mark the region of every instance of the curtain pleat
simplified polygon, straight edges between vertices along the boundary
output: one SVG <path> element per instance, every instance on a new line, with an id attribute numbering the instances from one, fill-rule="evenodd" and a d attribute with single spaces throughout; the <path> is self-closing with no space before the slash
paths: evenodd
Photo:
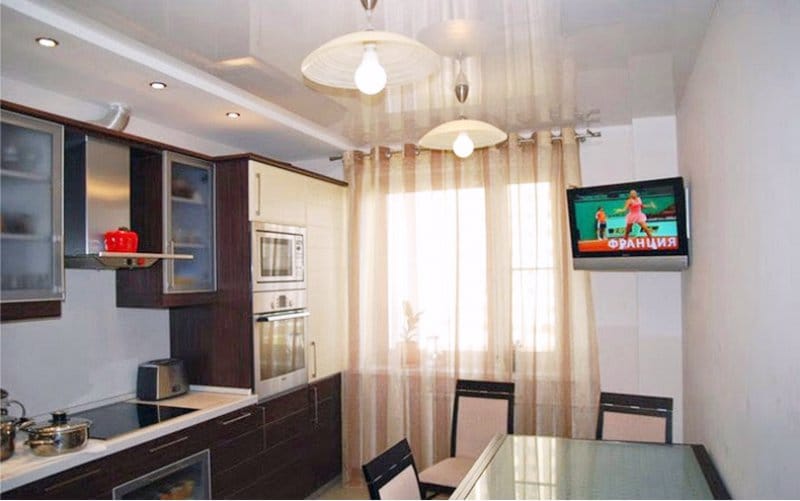
<path id="1" fill-rule="evenodd" d="M 408 439 L 420 469 L 449 456 L 454 385 L 457 378 L 515 381 L 516 385 L 515 432 L 589 438 L 593 436 L 599 387 L 598 362 L 588 273 L 572 270 L 565 189 L 580 182 L 578 147 L 573 130 L 564 130 L 563 142 L 551 142 L 550 132 L 537 132 L 535 144 L 520 145 L 513 134 L 503 146 L 477 150 L 470 158 L 460 159 L 448 152 L 419 151 L 407 144 L 399 156 L 379 147 L 367 155 L 348 151 L 343 158 L 350 192 L 349 366 L 344 376 L 344 472 L 351 481 L 361 481 L 360 466 L 403 437 Z"/>

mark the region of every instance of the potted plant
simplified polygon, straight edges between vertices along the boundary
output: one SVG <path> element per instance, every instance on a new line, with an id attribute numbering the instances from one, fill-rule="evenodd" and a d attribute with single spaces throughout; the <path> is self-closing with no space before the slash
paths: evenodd
<path id="1" fill-rule="evenodd" d="M 419 366 L 420 360 L 420 350 L 417 338 L 417 328 L 422 312 L 415 312 L 409 301 L 403 301 L 404 325 L 404 331 L 401 343 L 403 365 L 411 367 Z"/>

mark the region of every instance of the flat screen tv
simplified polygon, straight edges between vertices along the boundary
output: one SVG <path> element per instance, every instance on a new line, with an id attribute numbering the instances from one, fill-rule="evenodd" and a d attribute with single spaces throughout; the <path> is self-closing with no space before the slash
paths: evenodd
<path id="1" fill-rule="evenodd" d="M 677 177 L 598 186 L 567 189 L 573 263 L 574 269 L 599 270 L 626 270 L 659 271 L 681 270 L 688 267 L 689 241 L 687 218 L 687 197 L 682 177 Z"/>

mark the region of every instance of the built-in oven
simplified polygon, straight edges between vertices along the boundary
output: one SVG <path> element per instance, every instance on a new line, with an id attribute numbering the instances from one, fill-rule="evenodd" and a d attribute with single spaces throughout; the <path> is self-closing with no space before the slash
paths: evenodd
<path id="1" fill-rule="evenodd" d="M 309 313 L 306 307 L 306 290 L 302 290 L 253 292 L 254 376 L 254 388 L 260 399 L 281 393 L 307 383 L 308 379 L 305 358 L 305 344 L 306 326 Z"/>
<path id="2" fill-rule="evenodd" d="M 113 499 L 135 499 L 142 500 L 155 499 L 211 499 L 210 458 L 210 450 L 206 449 L 115 487 L 112 492 Z"/>
<path id="3" fill-rule="evenodd" d="M 252 275 L 254 291 L 268 291 L 302 289 L 306 289 L 305 270 L 305 245 L 306 233 L 305 228 L 258 222 L 252 222 Z"/>

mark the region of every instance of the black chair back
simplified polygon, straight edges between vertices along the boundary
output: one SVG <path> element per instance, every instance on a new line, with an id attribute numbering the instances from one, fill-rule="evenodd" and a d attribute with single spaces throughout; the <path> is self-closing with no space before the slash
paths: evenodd
<path id="1" fill-rule="evenodd" d="M 665 426 L 663 443 L 672 444 L 672 418 L 673 398 L 628 394 L 601 392 L 596 433 L 596 439 L 602 440 L 604 427 L 604 413 L 618 413 L 663 418 Z"/>
<path id="2" fill-rule="evenodd" d="M 423 499 L 423 494 L 419 484 L 418 473 L 409 444 L 405 438 L 366 464 L 362 467 L 371 499 L 375 500 L 382 499 L 380 491 L 408 468 L 413 470 L 415 489 L 406 490 L 398 499 Z"/>
<path id="3" fill-rule="evenodd" d="M 460 399 L 464 397 L 505 400 L 507 404 L 507 415 L 505 432 L 508 434 L 513 434 L 514 426 L 514 396 L 515 386 L 513 382 L 504 382 L 469 380 L 459 379 L 456 384 L 451 435 L 451 449 L 450 453 L 451 457 L 455 457 L 457 450 L 457 435 L 460 405 Z"/>

